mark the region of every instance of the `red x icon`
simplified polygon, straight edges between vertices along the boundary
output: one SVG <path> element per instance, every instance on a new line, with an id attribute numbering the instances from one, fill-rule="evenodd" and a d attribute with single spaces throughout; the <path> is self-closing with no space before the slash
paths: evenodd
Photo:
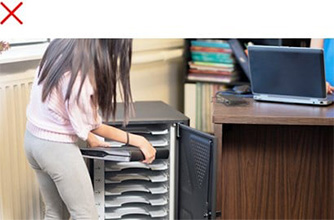
<path id="1" fill-rule="evenodd" d="M 4 24 L 5 21 L 11 16 L 13 16 L 20 24 L 24 24 L 23 23 L 15 14 L 14 15 L 15 11 L 24 3 L 20 2 L 12 11 L 2 2 L 0 3 L 9 13 L 0 23 L 1 25 Z"/>

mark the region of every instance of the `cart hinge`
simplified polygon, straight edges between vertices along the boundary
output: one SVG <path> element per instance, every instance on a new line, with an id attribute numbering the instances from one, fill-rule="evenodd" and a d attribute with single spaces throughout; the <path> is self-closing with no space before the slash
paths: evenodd
<path id="1" fill-rule="evenodd" d="M 176 125 L 176 137 L 179 138 L 180 136 L 180 126 L 179 125 L 181 124 L 177 123 L 176 123 L 175 127 Z"/>
<path id="2" fill-rule="evenodd" d="M 204 217 L 210 219 L 212 219 L 212 213 L 210 210 L 209 212 L 204 214 Z M 216 210 L 214 219 L 217 217 L 221 217 L 221 211 L 217 211 Z"/>

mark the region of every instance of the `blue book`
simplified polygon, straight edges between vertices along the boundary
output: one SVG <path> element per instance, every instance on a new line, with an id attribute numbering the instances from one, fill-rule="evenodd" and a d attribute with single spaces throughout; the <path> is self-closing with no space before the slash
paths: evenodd
<path id="1" fill-rule="evenodd" d="M 193 51 L 192 53 L 191 51 L 191 57 L 193 61 L 205 62 L 218 63 L 232 64 L 234 61 L 230 54 L 218 53 L 201 52 L 197 52 Z"/>
<path id="2" fill-rule="evenodd" d="M 191 46 L 204 47 L 211 47 L 222 48 L 229 49 L 230 47 L 228 43 L 227 42 L 211 41 L 207 41 L 193 40 L 195 41 L 191 41 Z"/>

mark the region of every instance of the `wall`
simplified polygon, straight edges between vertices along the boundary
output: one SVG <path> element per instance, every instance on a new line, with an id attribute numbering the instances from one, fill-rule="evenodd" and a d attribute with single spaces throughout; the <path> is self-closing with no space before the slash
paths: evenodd
<path id="1" fill-rule="evenodd" d="M 161 100 L 179 110 L 183 110 L 183 56 L 183 40 L 177 39 L 170 40 L 159 39 L 161 40 L 154 39 L 156 40 L 134 40 L 134 48 L 133 63 L 131 71 L 131 84 L 134 101 L 151 100 Z"/>

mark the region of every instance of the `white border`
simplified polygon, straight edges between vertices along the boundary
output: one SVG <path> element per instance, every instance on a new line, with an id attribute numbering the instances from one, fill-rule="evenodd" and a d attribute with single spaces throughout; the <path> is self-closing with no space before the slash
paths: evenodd
<path id="1" fill-rule="evenodd" d="M 14 13 L 24 22 L 21 26 L 12 16 L 4 25 L 0 25 L 1 37 L 14 37 L 23 36 L 27 38 L 42 37 L 52 38 L 59 37 L 145 37 L 157 38 L 161 37 L 170 38 L 179 37 L 183 38 L 200 37 L 218 38 L 245 37 L 249 38 L 256 37 L 266 38 L 275 37 L 283 38 L 292 37 L 309 37 L 316 38 L 333 37 L 334 33 L 331 4 L 329 0 L 312 1 L 308 0 L 286 0 L 274 1 L 254 0 L 250 1 L 242 0 L 208 0 L 204 1 L 194 0 L 184 0 L 180 1 L 172 0 L 167 1 L 145 0 L 140 1 L 134 0 L 124 0 L 120 1 L 100 0 L 96 1 L 88 0 L 67 0 L 47 1 L 39 0 L 29 1 L 25 0 L 3 0 L 11 10 L 21 1 L 23 5 Z M 9 13 L 0 7 L 0 20 Z"/>

